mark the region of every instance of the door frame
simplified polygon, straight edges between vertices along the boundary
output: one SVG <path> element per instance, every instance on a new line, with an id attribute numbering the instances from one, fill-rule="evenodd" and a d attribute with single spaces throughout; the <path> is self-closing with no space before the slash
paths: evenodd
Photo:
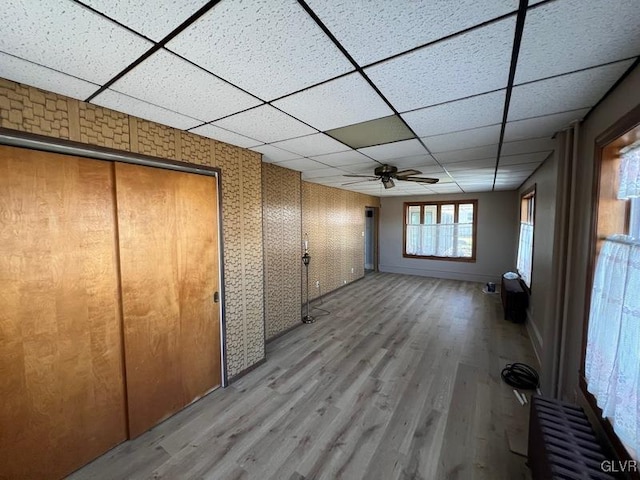
<path id="1" fill-rule="evenodd" d="M 119 162 L 214 177 L 217 185 L 219 265 L 220 312 L 221 356 L 221 368 L 222 388 L 228 386 L 227 349 L 226 334 L 226 315 L 224 273 L 224 260 L 222 184 L 222 170 L 216 167 L 204 166 L 168 159 L 123 151 L 105 147 L 89 145 L 78 142 L 39 135 L 26 132 L 21 132 L 0 127 L 0 145 L 3 145 L 80 157 L 111 162 Z"/>
<path id="2" fill-rule="evenodd" d="M 379 272 L 379 212 L 380 208 L 376 206 L 365 206 L 365 243 L 366 241 L 366 212 L 369 210 L 373 211 L 373 229 L 372 233 L 373 261 L 373 272 Z M 366 257 L 365 260 L 366 263 Z"/>

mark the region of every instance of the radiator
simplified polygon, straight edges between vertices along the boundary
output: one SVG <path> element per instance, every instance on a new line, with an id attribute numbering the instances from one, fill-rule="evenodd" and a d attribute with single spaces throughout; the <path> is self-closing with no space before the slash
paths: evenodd
<path id="1" fill-rule="evenodd" d="M 610 479 L 621 478 L 602 471 L 602 462 L 608 459 L 605 455 L 584 412 L 580 407 L 555 400 L 548 399 L 534 395 L 532 399 L 529 425 L 528 458 L 533 480 L 566 479 Z"/>

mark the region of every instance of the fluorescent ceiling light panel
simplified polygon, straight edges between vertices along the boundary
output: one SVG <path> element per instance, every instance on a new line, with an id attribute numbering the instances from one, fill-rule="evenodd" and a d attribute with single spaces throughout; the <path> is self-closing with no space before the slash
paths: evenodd
<path id="1" fill-rule="evenodd" d="M 252 147 L 251 150 L 258 152 L 262 154 L 262 161 L 267 163 L 271 163 L 295 159 L 301 157 L 297 154 L 295 154 L 271 145 L 262 145 L 257 147 Z"/>
<path id="2" fill-rule="evenodd" d="M 274 146 L 293 152 L 306 157 L 313 157 L 324 154 L 347 151 L 348 147 L 337 141 L 321 133 L 295 138 L 275 143 Z"/>
<path id="3" fill-rule="evenodd" d="M 170 42 L 167 47 L 221 77 L 267 101 L 277 98 L 353 70 L 351 64 L 315 22 L 295 0 L 255 0 L 251 2 L 225 1 L 218 4 Z"/>
<path id="4" fill-rule="evenodd" d="M 501 125 L 490 125 L 492 126 L 481 127 L 462 131 L 422 138 L 423 142 L 432 153 L 490 145 L 499 143 Z"/>
<path id="5" fill-rule="evenodd" d="M 514 87 L 512 93 L 509 110 L 508 121 L 516 120 L 594 106 L 631 65 L 634 61 L 628 60 L 603 66 Z"/>
<path id="6" fill-rule="evenodd" d="M 516 84 L 539 79 L 636 56 L 640 53 L 640 31 L 637 20 L 640 16 L 640 3 L 636 0 L 617 0 L 613 3 L 605 0 L 564 0 L 545 4 L 528 11 L 525 23 L 515 78 Z"/>
<path id="7" fill-rule="evenodd" d="M 85 81 L 10 55 L 0 52 L 0 70 L 2 77 L 14 81 L 77 99 L 84 100 L 100 88 L 99 86 Z"/>
<path id="8" fill-rule="evenodd" d="M 366 69 L 365 72 L 398 111 L 405 111 L 450 101 L 506 87 L 511 57 L 515 24 L 515 16 L 390 60 Z"/>
<path id="9" fill-rule="evenodd" d="M 359 148 L 388 143 L 415 138 L 414 134 L 398 116 L 394 115 L 382 118 L 327 131 L 325 133 L 353 148 Z"/>
<path id="10" fill-rule="evenodd" d="M 359 149 L 360 152 L 378 161 L 384 161 L 396 159 L 409 156 L 422 155 L 427 155 L 428 153 L 419 141 L 415 139 L 408 140 L 380 145 Z"/>
<path id="11" fill-rule="evenodd" d="M 112 89 L 140 99 L 206 122 L 257 105 L 261 102 L 253 97 L 165 50 L 160 50 L 144 61 L 111 86 Z"/>
<path id="12" fill-rule="evenodd" d="M 548 152 L 555 149 L 555 140 L 548 138 L 536 138 L 538 139 L 533 139 L 510 142 L 504 142 L 502 146 L 501 153 L 502 156 L 523 154 L 533 152 Z"/>
<path id="13" fill-rule="evenodd" d="M 106 90 L 93 99 L 92 103 L 121 112 L 182 130 L 186 130 L 200 124 L 200 121 L 143 101 L 111 90 Z"/>
<path id="14" fill-rule="evenodd" d="M 12 0 L 3 0 L 0 16 L 2 31 L 0 38 L 0 51 L 4 52 L 53 69 L 98 84 L 104 84 L 152 47 L 152 43 L 94 12 L 74 2 L 55 2 Z"/>
<path id="15" fill-rule="evenodd" d="M 308 4 L 340 42 L 361 66 L 422 45 L 500 16 L 518 10 L 518 0 L 501 0 L 489 2 L 480 2 L 473 0 L 459 0 L 455 2 L 410 1 L 410 2 L 378 0 L 364 4 L 362 2 L 345 0 L 328 2 L 324 0 L 307 0 Z"/>
<path id="16" fill-rule="evenodd" d="M 466 99 L 400 114 L 418 136 L 423 137 L 432 136 L 501 123 L 503 115 L 505 98 L 505 90 L 480 95 Z"/>
<path id="17" fill-rule="evenodd" d="M 213 139 L 230 144 L 245 148 L 255 147 L 261 144 L 262 142 L 215 126 L 210 124 L 206 124 L 193 129 L 190 131 L 193 133 Z"/>
<path id="18" fill-rule="evenodd" d="M 491 158 L 495 160 L 497 156 L 498 145 L 485 146 L 444 152 L 442 152 L 433 155 L 440 163 L 447 164 L 475 160 L 479 160 Z"/>
<path id="19" fill-rule="evenodd" d="M 363 77 L 358 73 L 353 73 L 292 95 L 272 103 L 273 105 L 294 116 L 322 131 L 362 122 L 394 114 L 394 113 Z"/>
<path id="20" fill-rule="evenodd" d="M 506 123 L 504 141 L 515 141 L 528 139 L 545 137 L 549 138 L 559 130 L 568 126 L 571 122 L 582 119 L 590 109 L 586 108 L 584 109 L 544 116 L 510 122 Z"/>
<path id="21" fill-rule="evenodd" d="M 312 159 L 329 166 L 337 167 L 341 167 L 349 165 L 364 164 L 377 164 L 364 155 L 354 150 L 347 151 L 311 157 Z"/>
<path id="22" fill-rule="evenodd" d="M 316 133 L 316 130 L 269 105 L 263 105 L 214 122 L 214 125 L 231 130 L 250 137 L 258 139 L 266 143 L 270 143 L 311 134 Z"/>
<path id="23" fill-rule="evenodd" d="M 112 0 L 83 0 L 85 4 L 143 35 L 157 42 L 164 38 L 204 5 L 207 0 Z"/>

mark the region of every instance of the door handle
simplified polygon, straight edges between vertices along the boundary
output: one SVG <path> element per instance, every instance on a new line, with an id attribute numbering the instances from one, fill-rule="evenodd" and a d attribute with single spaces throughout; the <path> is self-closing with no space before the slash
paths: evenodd
<path id="1" fill-rule="evenodd" d="M 219 293 L 217 290 L 213 295 L 213 299 L 214 303 L 218 303 L 220 299 L 219 298 Z"/>

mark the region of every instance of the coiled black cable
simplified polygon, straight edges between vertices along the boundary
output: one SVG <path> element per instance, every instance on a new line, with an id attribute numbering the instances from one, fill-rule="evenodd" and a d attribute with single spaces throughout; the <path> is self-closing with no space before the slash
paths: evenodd
<path id="1" fill-rule="evenodd" d="M 534 368 L 522 363 L 514 363 L 512 364 L 507 364 L 501 372 L 502 379 L 509 385 L 516 388 L 526 390 L 535 390 L 539 385 L 539 377 L 538 373 Z"/>

